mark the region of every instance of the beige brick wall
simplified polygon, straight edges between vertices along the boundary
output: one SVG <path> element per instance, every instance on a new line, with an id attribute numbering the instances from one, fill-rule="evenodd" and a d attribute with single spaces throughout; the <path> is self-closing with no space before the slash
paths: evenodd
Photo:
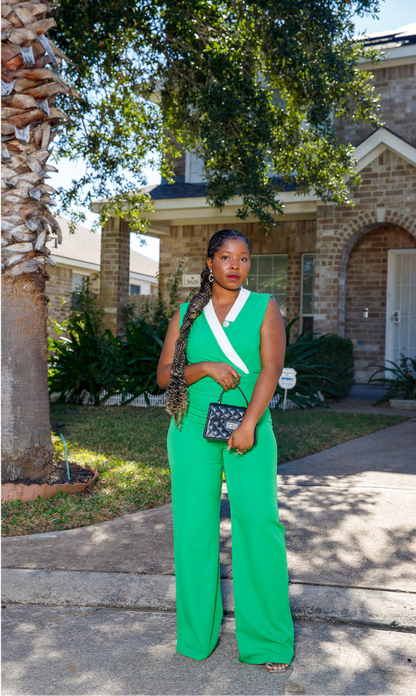
<path id="1" fill-rule="evenodd" d="M 397 226 L 391 225 L 383 225 L 369 232 L 359 239 L 350 254 L 347 271 L 346 310 L 346 335 L 354 342 L 356 381 L 365 382 L 374 370 L 369 364 L 385 360 L 385 352 L 386 302 L 388 249 L 415 248 L 416 239 L 408 232 Z M 368 319 L 363 318 L 363 308 L 368 308 L 369 313 Z"/>
<path id="2" fill-rule="evenodd" d="M 257 223 L 232 223 L 232 228 L 236 229 L 246 235 L 250 242 L 253 254 L 288 254 L 287 322 L 299 315 L 300 307 L 300 290 L 301 256 L 302 252 L 314 252 L 316 241 L 316 225 L 315 220 L 303 220 L 301 221 L 285 221 L 266 236 L 263 226 Z M 207 225 L 172 226 L 170 236 L 161 238 L 160 259 L 160 269 L 164 276 L 165 280 L 174 273 L 183 254 L 186 254 L 184 273 L 200 273 L 205 266 L 206 254 L 209 239 L 217 231 L 227 226 L 223 224 Z M 190 290 L 182 287 L 180 301 L 184 302 Z"/>
<path id="3" fill-rule="evenodd" d="M 115 334 L 123 331 L 123 321 L 117 308 L 127 307 L 129 301 L 129 268 L 130 246 L 130 235 L 128 225 L 125 221 L 118 218 L 110 218 L 102 228 L 100 275 L 100 302 L 105 312 L 104 319 L 105 327 L 110 329 Z"/>
<path id="4" fill-rule="evenodd" d="M 72 277 L 73 273 L 82 275 L 88 278 L 91 282 L 91 289 L 99 294 L 99 274 L 95 272 L 88 273 L 85 269 L 57 265 L 49 270 L 49 279 L 46 283 L 46 292 L 49 299 L 49 307 L 48 312 L 50 321 L 56 321 L 61 324 L 67 317 L 71 306 L 72 290 Z M 49 334 L 54 335 L 50 327 Z"/>
<path id="5" fill-rule="evenodd" d="M 70 305 L 71 300 L 72 282 L 72 268 L 56 266 L 51 268 L 47 271 L 50 277 L 46 284 L 46 292 L 49 299 L 49 316 L 52 321 L 54 320 L 60 323 L 67 317 L 67 309 Z M 67 305 L 63 307 L 62 302 L 64 298 Z"/>
<path id="6" fill-rule="evenodd" d="M 352 198 L 355 203 L 355 208 L 340 207 L 328 205 L 318 207 L 317 227 L 315 301 L 315 328 L 322 332 L 335 332 L 342 336 L 348 336 L 346 317 L 348 288 L 348 278 L 352 283 L 352 273 L 346 274 L 351 253 L 359 240 L 373 230 L 388 225 L 407 231 L 414 239 L 416 235 L 416 168 L 391 151 L 386 151 L 361 172 L 362 182 L 361 188 L 352 187 Z M 379 344 L 384 346 L 385 324 L 379 323 Z M 359 292 L 356 288 L 358 302 L 363 302 L 363 287 Z M 383 253 L 387 264 L 387 249 L 393 247 L 386 247 Z"/>
<path id="7" fill-rule="evenodd" d="M 373 70 L 374 78 L 372 82 L 376 92 L 381 98 L 380 102 L 382 117 L 385 126 L 416 147 L 415 113 L 416 107 L 416 64 L 408 65 L 380 68 Z M 362 123 L 354 124 L 351 119 L 335 119 L 335 123 L 339 141 L 345 144 L 349 143 L 356 146 L 375 129 Z"/>

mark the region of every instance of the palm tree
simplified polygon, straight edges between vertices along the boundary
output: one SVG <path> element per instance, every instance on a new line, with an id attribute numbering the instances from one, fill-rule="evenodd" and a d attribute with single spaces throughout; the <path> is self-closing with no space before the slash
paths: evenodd
<path id="1" fill-rule="evenodd" d="M 46 181 L 49 172 L 58 170 L 47 162 L 52 152 L 50 145 L 57 132 L 58 124 L 66 119 L 65 113 L 54 106 L 56 94 L 64 92 L 75 94 L 58 73 L 64 55 L 45 35 L 57 23 L 49 15 L 51 8 L 50 2 L 22 2 L 14 0 L 1 1 L 2 20 L 2 234 L 2 387 L 3 407 L 2 436 L 3 480 L 36 479 L 40 473 L 47 474 L 52 465 L 53 449 L 51 440 L 47 372 L 47 298 L 44 291 L 48 264 L 53 265 L 46 243 L 56 235 L 61 243 L 60 228 L 50 212 L 52 188 Z"/>

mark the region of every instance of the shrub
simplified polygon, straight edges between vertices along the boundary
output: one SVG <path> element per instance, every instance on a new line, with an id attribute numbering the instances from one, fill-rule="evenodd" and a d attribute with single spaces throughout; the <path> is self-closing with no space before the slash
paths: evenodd
<path id="1" fill-rule="evenodd" d="M 400 354 L 400 365 L 392 361 L 385 361 L 391 365 L 391 368 L 386 365 L 369 365 L 378 368 L 370 377 L 368 381 L 370 383 L 378 382 L 382 386 L 386 388 L 386 393 L 373 405 L 377 405 L 392 398 L 402 398 L 406 400 L 411 400 L 416 399 L 416 360 Z M 392 373 L 393 377 L 376 377 L 380 372 L 384 374 L 387 370 Z"/>
<path id="2" fill-rule="evenodd" d="M 294 343 L 290 343 L 290 331 L 299 318 L 295 318 L 286 328 L 286 337 L 287 345 L 284 366 L 296 369 L 296 386 L 288 392 L 288 398 L 300 408 L 306 408 L 318 405 L 325 405 L 320 394 L 320 386 L 325 382 L 331 383 L 331 379 L 324 376 L 323 371 L 327 366 L 317 363 L 317 355 L 324 337 L 308 331 L 303 332 Z M 282 403 L 284 396 L 284 390 L 278 385 L 275 393 L 279 396 L 278 404 Z M 329 384 L 327 389 L 331 391 Z"/>
<path id="3" fill-rule="evenodd" d="M 158 386 L 156 377 L 158 364 L 166 331 L 166 323 L 163 319 L 155 330 L 142 319 L 135 319 L 127 324 L 121 347 L 123 359 L 123 370 L 119 380 L 119 393 L 122 393 L 122 403 L 127 404 L 139 395 L 148 392 L 154 394 L 163 393 Z"/>
<path id="4" fill-rule="evenodd" d="M 350 339 L 340 337 L 336 334 L 329 334 L 322 337 L 318 350 L 314 356 L 314 360 L 318 363 L 328 367 L 323 367 L 321 371 L 323 378 L 319 385 L 320 391 L 325 395 L 333 397 L 335 392 L 336 398 L 341 399 L 346 397 L 352 386 L 354 378 L 354 367 L 353 344 Z"/>
<path id="5" fill-rule="evenodd" d="M 103 310 L 99 307 L 97 294 L 91 290 L 91 283 L 87 281 L 83 289 L 76 294 L 77 302 L 72 302 L 68 319 L 60 326 L 54 326 L 62 336 L 58 339 L 49 339 L 50 350 L 49 392 L 59 394 L 58 402 L 80 403 L 85 392 L 89 392 L 96 406 L 112 396 L 121 393 L 123 405 L 144 393 L 160 394 L 156 379 L 157 366 L 170 319 L 179 301 L 179 288 L 184 259 L 182 258 L 175 274 L 167 281 L 168 301 L 164 302 L 162 290 L 163 276 L 159 276 L 158 298 L 154 309 L 147 302 L 143 307 L 143 316 L 135 317 L 129 304 L 124 310 L 125 333 L 116 337 L 103 327 Z"/>
<path id="6" fill-rule="evenodd" d="M 94 405 L 99 405 L 104 399 L 99 395 L 106 390 L 106 398 L 118 392 L 118 376 L 122 368 L 123 361 L 120 352 L 120 340 L 112 335 L 111 331 L 104 329 L 102 320 L 104 313 L 99 307 L 97 295 L 91 289 L 90 282 L 86 282 L 85 287 L 77 294 L 77 303 L 73 303 L 68 317 L 61 329 L 64 335 L 57 339 L 48 339 L 51 352 L 50 356 L 49 385 L 49 393 L 59 393 L 58 402 L 79 403 L 85 391 L 89 392 L 94 401 Z"/>

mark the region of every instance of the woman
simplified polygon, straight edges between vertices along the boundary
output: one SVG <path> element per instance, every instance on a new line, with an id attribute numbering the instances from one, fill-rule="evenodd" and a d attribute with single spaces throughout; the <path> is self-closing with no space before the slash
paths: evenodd
<path id="1" fill-rule="evenodd" d="M 268 407 L 283 367 L 285 350 L 285 330 L 278 306 L 273 296 L 248 291 L 244 288 L 250 269 L 250 246 L 246 237 L 235 230 L 220 230 L 210 240 L 200 290 L 190 303 L 182 304 L 173 316 L 166 337 L 158 368 L 158 385 L 167 389 L 167 410 L 173 417 L 169 429 L 167 443 L 172 486 L 177 610 L 177 651 L 198 661 L 208 657 L 217 644 L 223 613 L 220 588 L 219 543 L 219 520 L 222 474 L 224 468 L 231 511 L 233 552 L 233 579 L 236 632 L 241 662 L 265 665 L 270 672 L 281 673 L 288 669 L 293 656 L 293 625 L 288 598 L 288 578 L 284 529 L 278 520 L 277 495 L 277 448 Z M 206 440 L 203 434 L 210 402 L 217 402 L 222 391 L 226 391 L 222 403 L 239 406 L 247 406 L 237 384 L 250 402 L 243 420 L 226 441 Z"/>

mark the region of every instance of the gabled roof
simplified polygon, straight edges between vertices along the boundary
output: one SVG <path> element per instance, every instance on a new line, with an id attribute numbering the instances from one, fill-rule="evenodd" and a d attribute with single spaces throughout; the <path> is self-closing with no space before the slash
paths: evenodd
<path id="1" fill-rule="evenodd" d="M 406 45 L 416 44 L 416 22 L 414 22 L 397 29 L 372 33 L 364 35 L 361 39 L 367 47 L 384 48 L 393 48 Z"/>
<path id="2" fill-rule="evenodd" d="M 189 184 L 180 182 L 176 182 L 172 184 L 158 184 L 141 189 L 141 192 L 148 193 L 153 200 L 164 200 L 182 198 L 206 197 L 207 193 L 206 183 Z"/>
<path id="3" fill-rule="evenodd" d="M 162 183 L 147 187 L 142 189 L 142 192 L 148 193 L 153 200 L 161 200 L 193 198 L 207 197 L 207 188 L 205 183 L 196 183 L 192 184 L 180 182 L 176 182 L 172 184 Z M 296 183 L 287 183 L 280 177 L 272 177 L 271 180 L 276 186 L 276 191 L 292 191 L 296 190 Z"/>
<path id="4" fill-rule="evenodd" d="M 366 47 L 376 49 L 382 58 L 382 60 L 375 63 L 369 61 L 365 58 L 360 59 L 358 65 L 359 69 L 374 71 L 386 67 L 408 65 L 416 63 L 416 22 L 407 25 L 395 30 L 371 33 L 363 36 L 357 36 L 357 40 L 362 41 Z"/>
<path id="5" fill-rule="evenodd" d="M 101 236 L 81 225 L 77 225 L 74 235 L 69 233 L 69 220 L 62 217 L 56 217 L 61 228 L 63 241 L 58 247 L 51 246 L 51 253 L 57 263 L 64 259 L 68 262 L 71 261 L 74 267 L 79 263 L 84 267 L 89 267 L 93 270 L 99 270 L 100 262 Z M 158 262 L 144 255 L 130 249 L 130 273 L 135 273 L 148 276 L 150 280 L 155 278 L 159 266 Z"/>
<path id="6" fill-rule="evenodd" d="M 357 173 L 369 165 L 372 161 L 386 150 L 390 149 L 411 164 L 416 166 L 416 148 L 405 140 L 386 127 L 383 127 L 375 131 L 361 142 L 355 149 L 355 155 L 357 162 L 355 169 Z"/>

